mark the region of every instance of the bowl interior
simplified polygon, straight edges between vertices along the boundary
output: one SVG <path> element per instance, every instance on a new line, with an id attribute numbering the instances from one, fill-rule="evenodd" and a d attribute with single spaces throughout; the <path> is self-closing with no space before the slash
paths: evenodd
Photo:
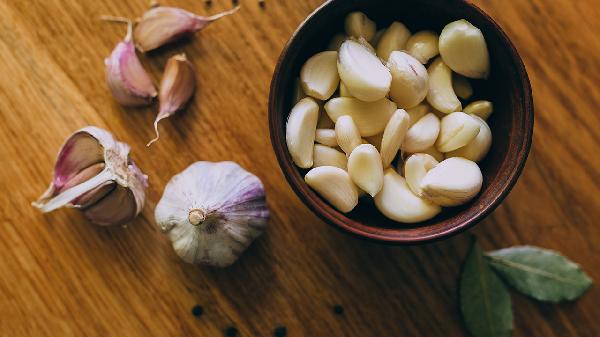
<path id="1" fill-rule="evenodd" d="M 533 126 L 533 112 L 529 82 L 523 65 L 516 51 L 506 36 L 494 22 L 477 8 L 462 1 L 434 0 L 416 0 L 394 1 L 378 0 L 348 1 L 334 0 L 324 4 L 305 20 L 290 40 L 282 53 L 273 77 L 269 105 L 271 140 L 282 169 L 292 188 L 309 207 L 325 220 L 356 235 L 377 240 L 402 243 L 412 243 L 441 238 L 469 227 L 480 220 L 497 206 L 513 186 L 525 162 L 530 145 Z M 303 177 L 307 170 L 299 169 L 293 164 L 285 143 L 285 124 L 292 106 L 294 82 L 299 75 L 300 68 L 308 58 L 318 52 L 325 50 L 332 36 L 343 31 L 344 17 L 353 10 L 360 10 L 377 23 L 378 29 L 386 27 L 394 20 L 404 23 L 413 33 L 422 30 L 435 30 L 438 34 L 447 23 L 464 18 L 483 31 L 490 52 L 491 72 L 489 79 L 484 81 L 473 81 L 474 95 L 468 102 L 480 99 L 491 100 L 494 105 L 494 112 L 488 121 L 493 135 L 492 147 L 488 155 L 480 164 L 484 179 L 481 193 L 471 202 L 461 207 L 445 208 L 443 212 L 431 220 L 413 225 L 401 224 L 388 219 L 379 213 L 369 198 L 363 198 L 352 212 L 344 214 L 334 209 L 304 183 Z"/>

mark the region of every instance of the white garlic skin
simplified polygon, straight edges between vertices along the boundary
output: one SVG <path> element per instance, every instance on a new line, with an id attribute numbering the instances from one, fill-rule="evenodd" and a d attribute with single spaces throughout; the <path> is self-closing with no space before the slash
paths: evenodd
<path id="1" fill-rule="evenodd" d="M 168 235 L 175 251 L 185 262 L 220 267 L 225 267 L 234 263 L 255 238 L 261 235 L 267 225 L 269 215 L 263 185 L 259 178 L 245 170 L 233 162 L 196 162 L 170 180 L 155 210 L 155 219 L 160 229 Z"/>

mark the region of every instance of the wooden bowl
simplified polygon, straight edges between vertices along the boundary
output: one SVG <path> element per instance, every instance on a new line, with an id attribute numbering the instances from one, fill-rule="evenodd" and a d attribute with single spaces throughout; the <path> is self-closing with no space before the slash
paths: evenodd
<path id="1" fill-rule="evenodd" d="M 497 24 L 476 6 L 460 0 L 411 0 L 397 1 L 375 0 L 330 0 L 315 10 L 299 27 L 283 49 L 272 78 L 269 101 L 269 122 L 271 142 L 282 170 L 291 187 L 305 204 L 324 220 L 338 228 L 363 238 L 392 243 L 414 244 L 448 237 L 475 225 L 494 210 L 507 195 L 516 182 L 525 164 L 532 140 L 534 113 L 530 83 L 523 63 L 511 41 Z M 464 18 L 483 31 L 490 52 L 491 70 L 490 78 L 485 81 L 473 81 L 474 95 L 469 101 L 486 98 L 494 103 L 494 112 L 488 121 L 493 135 L 493 142 L 490 152 L 480 165 L 484 177 L 482 191 L 474 200 L 464 206 L 448 208 L 431 220 L 416 224 L 403 224 L 387 219 L 375 207 L 369 198 L 363 198 L 352 212 L 345 214 L 333 208 L 304 182 L 303 178 L 306 171 L 295 166 L 288 152 L 285 139 L 285 123 L 292 107 L 294 82 L 299 75 L 300 68 L 308 58 L 318 52 L 325 50 L 332 36 L 343 31 L 345 15 L 356 10 L 361 11 L 377 23 L 378 28 L 387 27 L 394 19 L 403 22 L 413 33 L 424 29 L 440 31 L 447 23 Z"/>

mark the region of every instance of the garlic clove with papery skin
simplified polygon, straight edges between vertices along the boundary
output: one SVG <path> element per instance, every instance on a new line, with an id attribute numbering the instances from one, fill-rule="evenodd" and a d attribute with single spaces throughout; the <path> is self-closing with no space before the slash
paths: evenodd
<path id="1" fill-rule="evenodd" d="M 188 263 L 224 267 L 233 264 L 254 239 L 261 235 L 267 225 L 269 215 L 263 185 L 259 178 L 245 170 L 233 162 L 196 162 L 172 178 L 166 186 L 162 196 L 155 209 L 155 220 L 161 231 L 167 234 L 177 255 Z"/>
<path id="2" fill-rule="evenodd" d="M 483 180 L 481 171 L 477 164 L 472 161 L 459 157 L 455 157 L 446 159 L 428 171 L 421 181 L 420 186 L 424 197 L 441 206 L 455 206 L 465 204 L 476 196 L 481 189 Z"/>
<path id="3" fill-rule="evenodd" d="M 147 186 L 147 178 L 129 158 L 129 145 L 116 141 L 108 131 L 95 127 L 86 127 L 72 134 L 65 142 L 59 152 L 54 169 L 52 184 L 40 199 L 31 203 L 45 213 L 64 206 L 81 209 L 92 222 L 101 225 L 115 225 L 127 223 L 140 213 L 143 207 L 145 199 L 145 190 Z"/>

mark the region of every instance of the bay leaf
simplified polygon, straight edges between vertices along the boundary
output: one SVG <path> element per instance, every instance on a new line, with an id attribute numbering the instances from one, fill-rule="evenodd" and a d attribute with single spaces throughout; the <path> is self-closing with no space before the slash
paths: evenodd
<path id="1" fill-rule="evenodd" d="M 465 261 L 461 275 L 459 287 L 460 307 L 464 322 L 468 331 L 475 337 L 505 337 L 510 336 L 513 324 L 513 315 L 510 294 L 500 278 L 495 274 L 489 266 L 478 243 L 475 240 Z"/>
<path id="2" fill-rule="evenodd" d="M 488 252 L 486 256 L 491 265 L 507 283 L 522 293 L 540 301 L 557 302 L 565 300 L 573 300 L 581 296 L 592 284 L 592 279 L 582 271 L 579 266 L 557 252 L 532 246 L 517 246 Z"/>

